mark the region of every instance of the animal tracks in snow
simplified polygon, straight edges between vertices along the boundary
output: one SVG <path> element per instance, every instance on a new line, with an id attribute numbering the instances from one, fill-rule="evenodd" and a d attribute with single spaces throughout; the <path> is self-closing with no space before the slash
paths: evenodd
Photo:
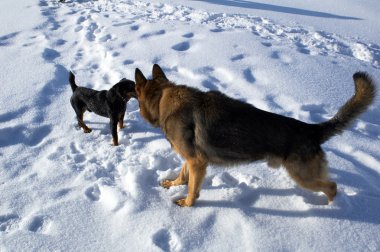
<path id="1" fill-rule="evenodd" d="M 79 150 L 75 143 L 73 142 L 70 144 L 71 156 L 76 164 L 80 164 L 86 161 L 87 160 L 86 156 L 83 152 L 83 150 Z"/>
<path id="2" fill-rule="evenodd" d="M 99 189 L 99 186 L 95 184 L 95 185 L 90 187 L 86 189 L 85 194 L 88 199 L 92 201 L 98 201 L 100 198 L 101 193 Z"/>
<path id="3" fill-rule="evenodd" d="M 52 222 L 49 217 L 42 215 L 35 216 L 28 218 L 22 218 L 19 216 L 15 214 L 8 214 L 6 215 L 0 215 L 0 235 L 3 231 L 3 233 L 7 233 L 22 229 L 35 233 L 41 233 L 45 234 L 49 232 Z"/>
<path id="4" fill-rule="evenodd" d="M 190 32 L 189 33 L 183 34 L 182 37 L 186 38 L 190 38 L 194 37 L 194 33 Z"/>
<path id="5" fill-rule="evenodd" d="M 41 233 L 45 234 L 49 232 L 52 224 L 52 222 L 49 217 L 41 215 L 37 216 L 34 216 L 27 220 L 25 224 L 27 230 L 28 230 L 35 233 Z"/>
<path id="6" fill-rule="evenodd" d="M 12 44 L 12 40 L 17 37 L 18 33 L 19 34 L 18 32 L 13 32 L 15 33 L 11 33 L 0 37 L 0 47 L 4 46 L 8 46 Z"/>
<path id="7" fill-rule="evenodd" d="M 8 214 L 4 215 L 0 215 L 0 232 L 4 232 L 7 233 L 13 230 L 18 228 L 18 224 L 20 220 L 20 218 L 18 215 L 14 214 Z"/>
<path id="8" fill-rule="evenodd" d="M 182 51 L 180 52 L 187 51 L 190 47 L 190 43 L 186 41 L 184 42 L 183 42 L 173 45 L 172 48 L 173 49 L 177 51 Z"/>
<path id="9" fill-rule="evenodd" d="M 172 46 L 173 49 L 177 51 L 183 52 L 189 50 L 190 48 L 190 43 L 186 41 L 182 42 Z"/>
<path id="10" fill-rule="evenodd" d="M 245 58 L 245 55 L 243 54 L 238 54 L 234 56 L 231 58 L 231 61 L 237 61 L 241 60 Z"/>
<path id="11" fill-rule="evenodd" d="M 160 30 L 158 31 L 153 32 L 142 34 L 140 37 L 140 38 L 145 39 L 146 39 L 157 36 L 163 35 L 167 32 L 164 30 Z"/>
<path id="12" fill-rule="evenodd" d="M 250 83 L 254 83 L 256 80 L 250 68 L 246 68 L 243 72 L 245 79 Z"/>
<path id="13" fill-rule="evenodd" d="M 129 27 L 131 28 L 130 29 L 133 31 L 138 31 L 140 27 L 139 25 L 133 25 Z"/>
<path id="14" fill-rule="evenodd" d="M 57 51 L 53 49 L 47 48 L 46 47 L 42 55 L 43 58 L 48 61 L 51 61 L 59 57 L 60 57 L 60 53 Z"/>
<path id="15" fill-rule="evenodd" d="M 290 27 L 277 24 L 268 19 L 256 17 L 250 15 L 234 14 L 214 13 L 202 11 L 179 5 L 175 6 L 171 6 L 164 4 L 151 4 L 138 1 L 134 1 L 123 4 L 119 4 L 113 9 L 118 13 L 124 13 L 132 10 L 140 19 L 144 19 L 149 22 L 154 22 L 158 20 L 175 20 L 180 22 L 189 23 L 207 24 L 216 27 L 209 30 L 214 33 L 222 33 L 225 31 L 233 29 L 245 29 L 250 31 L 262 39 L 262 44 L 269 47 L 278 43 L 288 43 L 293 45 L 300 53 L 318 55 L 330 56 L 340 55 L 348 57 L 353 57 L 362 61 L 367 62 L 376 68 L 380 68 L 380 46 L 372 43 L 358 42 L 350 38 L 346 38 L 333 34 L 321 31 L 317 31 L 307 30 L 301 27 Z"/>
<path id="16" fill-rule="evenodd" d="M 99 27 L 96 22 L 89 22 L 91 23 L 87 26 L 87 30 L 86 37 L 89 41 L 94 41 L 96 37 L 96 33 L 100 32 L 98 30 Z"/>
<path id="17" fill-rule="evenodd" d="M 152 238 L 155 245 L 164 251 L 180 251 L 182 247 L 178 235 L 171 231 L 166 229 L 161 229 L 155 233 Z"/>

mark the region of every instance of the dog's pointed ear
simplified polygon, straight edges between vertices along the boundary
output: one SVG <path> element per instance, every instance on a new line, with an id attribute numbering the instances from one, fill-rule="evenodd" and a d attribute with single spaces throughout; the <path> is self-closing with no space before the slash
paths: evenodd
<path id="1" fill-rule="evenodd" d="M 163 79 L 168 80 L 166 76 L 161 68 L 158 64 L 154 64 L 152 69 L 152 73 L 153 79 L 161 78 L 165 78 Z"/>
<path id="2" fill-rule="evenodd" d="M 141 69 L 136 68 L 135 73 L 135 81 L 136 85 L 144 85 L 147 81 L 147 80 L 143 74 L 140 70 Z"/>

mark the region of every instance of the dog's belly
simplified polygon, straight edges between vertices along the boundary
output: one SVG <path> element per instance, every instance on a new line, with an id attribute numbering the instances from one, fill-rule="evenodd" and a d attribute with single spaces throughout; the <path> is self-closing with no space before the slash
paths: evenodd
<path id="1" fill-rule="evenodd" d="M 276 146 L 271 146 L 270 143 L 266 142 L 261 139 L 257 139 L 255 136 L 242 134 L 243 135 L 227 134 L 216 134 L 214 130 L 213 133 L 197 135 L 195 137 L 196 148 L 207 155 L 208 159 L 213 163 L 224 164 L 246 162 L 252 162 L 264 159 L 267 155 L 276 153 Z M 271 147 L 274 147 L 273 151 Z"/>
<path id="2" fill-rule="evenodd" d="M 109 118 L 108 113 L 104 110 L 102 109 L 98 110 L 100 109 L 95 109 L 91 107 L 88 107 L 88 111 L 91 112 L 93 112 L 98 115 L 104 117 Z"/>
<path id="3" fill-rule="evenodd" d="M 233 146 L 229 147 L 212 146 L 208 145 L 208 146 L 204 151 L 208 157 L 211 163 L 222 164 L 230 164 L 246 162 L 252 162 L 264 159 L 266 155 L 261 149 L 260 151 L 247 148 L 248 149 L 240 148 L 233 148 Z"/>
<path id="4" fill-rule="evenodd" d="M 89 112 L 93 112 L 98 115 L 105 117 L 109 117 L 106 107 L 103 103 L 101 103 L 93 101 L 88 101 L 86 105 L 87 109 Z"/>
<path id="5" fill-rule="evenodd" d="M 240 153 L 236 155 L 237 154 L 230 155 L 225 153 L 219 152 L 221 153 L 211 153 L 213 154 L 208 153 L 208 158 L 210 163 L 221 165 L 231 165 L 245 163 L 249 163 L 265 159 L 265 156 L 261 155 L 241 155 Z"/>

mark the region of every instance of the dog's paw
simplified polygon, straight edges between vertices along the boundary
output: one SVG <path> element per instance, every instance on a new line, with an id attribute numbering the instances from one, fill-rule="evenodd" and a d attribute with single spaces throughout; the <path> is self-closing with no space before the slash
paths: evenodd
<path id="1" fill-rule="evenodd" d="M 113 139 L 112 142 L 113 147 L 114 146 L 118 146 L 119 144 L 117 139 Z"/>
<path id="2" fill-rule="evenodd" d="M 175 204 L 181 207 L 189 207 L 193 204 L 189 204 L 186 202 L 186 198 L 181 199 L 177 200 L 176 199 Z"/>
<path id="3" fill-rule="evenodd" d="M 87 129 L 83 129 L 84 131 L 84 133 L 91 133 L 92 131 L 92 129 L 88 128 Z"/>
<path id="4" fill-rule="evenodd" d="M 165 180 L 161 181 L 160 185 L 165 188 L 168 189 L 172 186 L 172 181 L 170 180 Z"/>

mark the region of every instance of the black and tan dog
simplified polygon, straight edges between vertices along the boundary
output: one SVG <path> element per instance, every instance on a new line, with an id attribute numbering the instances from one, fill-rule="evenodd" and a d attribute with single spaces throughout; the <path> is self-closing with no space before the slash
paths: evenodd
<path id="1" fill-rule="evenodd" d="M 140 106 L 140 112 L 143 117 L 154 126 L 161 128 L 175 151 L 186 160 L 177 179 L 164 181 L 160 184 L 166 188 L 184 184 L 188 184 L 188 196 L 175 202 L 181 206 L 191 206 L 199 196 L 201 185 L 206 173 L 206 168 L 209 163 L 226 165 L 265 159 L 270 167 L 284 166 L 291 177 L 302 187 L 310 190 L 323 192 L 331 203 L 337 192 L 337 184 L 328 178 L 327 163 L 324 153 L 320 145 L 333 136 L 340 133 L 360 114 L 373 102 L 375 95 L 375 87 L 373 81 L 366 73 L 358 72 L 353 75 L 355 86 L 355 95 L 343 105 L 333 118 L 320 124 L 309 124 L 290 118 L 261 110 L 249 104 L 228 97 L 217 91 L 202 92 L 196 89 L 181 85 L 177 85 L 167 79 L 164 73 L 158 65 L 153 65 L 153 80 L 147 80 L 138 68 L 135 74 L 136 90 Z"/>
<path id="2" fill-rule="evenodd" d="M 83 128 L 85 133 L 90 133 L 92 130 L 83 122 L 83 115 L 85 111 L 93 112 L 104 117 L 110 118 L 110 127 L 113 139 L 113 145 L 118 146 L 117 124 L 120 128 L 124 128 L 124 117 L 126 109 L 126 104 L 130 98 L 135 97 L 136 99 L 135 84 L 133 81 L 124 78 L 107 91 L 106 90 L 98 91 L 84 87 L 78 87 L 75 82 L 75 78 L 74 73 L 70 72 L 69 80 L 73 93 L 70 100 L 72 107 L 73 107 L 77 117 L 79 127 Z"/>

